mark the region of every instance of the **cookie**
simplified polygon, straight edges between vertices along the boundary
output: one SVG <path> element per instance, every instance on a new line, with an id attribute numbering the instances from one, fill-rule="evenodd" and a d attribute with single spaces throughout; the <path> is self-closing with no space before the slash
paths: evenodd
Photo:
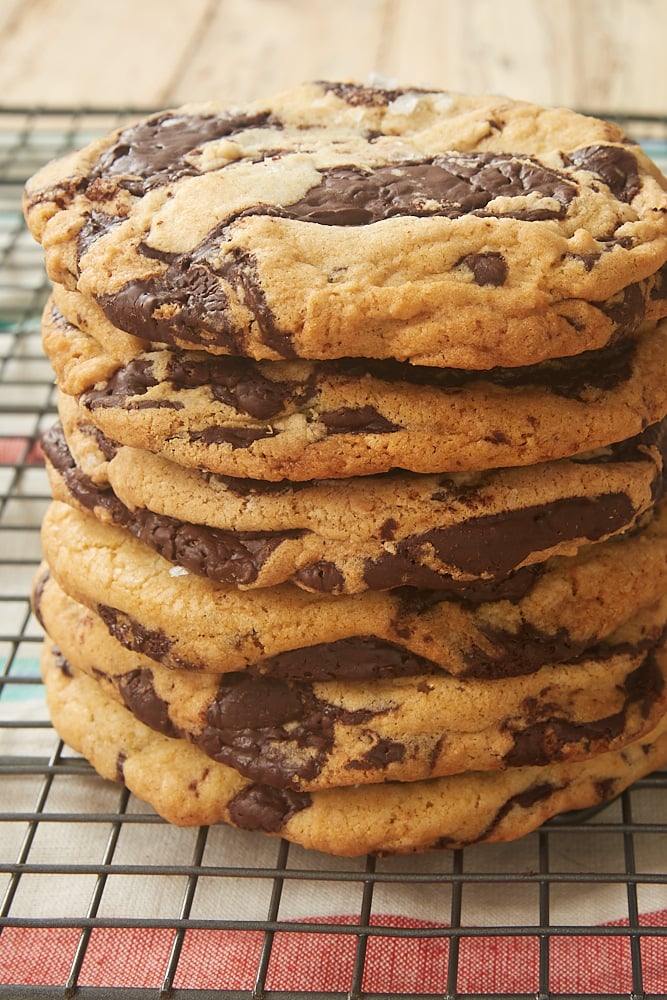
<path id="1" fill-rule="evenodd" d="M 274 481 L 356 476 L 382 473 L 396 467 L 420 473 L 463 471 L 527 465 L 558 459 L 631 437 L 667 416 L 667 321 L 603 351 L 526 368 L 479 373 L 419 367 L 387 361 L 265 362 L 169 350 L 141 352 L 120 367 L 95 342 L 52 309 L 46 309 L 43 327 L 44 344 L 62 391 L 77 397 L 92 421 L 108 438 L 156 453 L 179 464 L 220 474 Z"/>
<path id="2" fill-rule="evenodd" d="M 104 443 L 94 425 L 86 424 L 72 398 L 60 395 L 60 408 L 76 449 L 83 451 L 79 466 L 59 422 L 43 435 L 42 442 L 53 498 L 92 512 L 103 521 L 122 525 L 169 560 L 187 571 L 244 589 L 272 586 L 289 581 L 303 588 L 342 594 L 407 585 L 451 590 L 455 581 L 502 580 L 518 569 L 542 562 L 554 555 L 574 554 L 582 545 L 604 540 L 633 528 L 664 494 L 663 452 L 667 446 L 667 421 L 653 426 L 635 438 L 578 458 L 534 467 L 441 477 L 396 472 L 382 476 L 278 485 L 212 476 L 176 465 L 145 451 Z M 91 452 L 97 452 L 97 480 L 83 470 L 91 464 Z"/>
<path id="3" fill-rule="evenodd" d="M 361 785 L 310 792 L 279 789 L 246 779 L 234 769 L 217 762 L 185 740 L 169 738 L 150 729 L 104 691 L 99 683 L 68 665 L 47 640 L 43 646 L 42 666 L 48 704 L 55 727 L 65 742 L 87 758 L 102 777 L 121 782 L 170 822 L 183 826 L 224 822 L 246 830 L 282 837 L 305 847 L 341 856 L 406 853 L 485 842 L 516 840 L 558 813 L 597 805 L 618 795 L 628 785 L 667 762 L 667 717 L 648 735 L 618 751 L 600 754 L 587 761 L 560 762 L 543 766 L 509 768 L 502 772 L 473 771 L 422 781 Z"/>
<path id="4" fill-rule="evenodd" d="M 555 557 L 539 567 L 522 570 L 500 584 L 472 584 L 457 592 L 458 600 L 441 591 L 400 588 L 386 592 L 371 591 L 336 597 L 308 592 L 287 584 L 263 590 L 243 591 L 178 569 L 123 528 L 107 524 L 55 500 L 44 517 L 42 535 L 43 554 L 60 587 L 71 597 L 100 614 L 110 632 L 125 646 L 171 667 L 221 673 L 255 666 L 262 674 L 307 679 L 409 675 L 444 670 L 455 675 L 495 678 L 529 673 L 542 665 L 570 660 L 602 640 L 643 607 L 655 603 L 667 590 L 667 506 L 643 529 L 623 537 L 585 547 L 574 557 Z"/>
<path id="5" fill-rule="evenodd" d="M 112 696 L 149 727 L 168 736 L 184 738 L 252 780 L 276 787 L 309 790 L 391 780 L 412 781 L 470 770 L 494 770 L 586 758 L 620 748 L 651 731 L 667 709 L 667 653 L 663 651 L 667 622 L 667 598 L 641 613 L 611 638 L 603 655 L 540 670 L 526 676 L 497 680 L 457 679 L 443 673 L 383 680 L 305 682 L 271 678 L 245 671 L 220 675 L 171 670 L 118 645 L 97 615 L 68 598 L 46 571 L 37 576 L 32 607 L 50 639 L 72 667 L 93 677 Z"/>
<path id="6" fill-rule="evenodd" d="M 617 126 L 563 109 L 548 109 L 503 98 L 325 82 L 306 84 L 271 99 L 232 109 L 211 103 L 160 112 L 45 167 L 26 184 L 24 203 L 28 226 L 43 246 L 50 278 L 97 304 L 113 326 L 150 341 L 263 360 L 362 356 L 468 369 L 529 364 L 600 348 L 637 329 L 645 319 L 665 314 L 661 270 L 667 259 L 667 190 L 662 174 Z"/>

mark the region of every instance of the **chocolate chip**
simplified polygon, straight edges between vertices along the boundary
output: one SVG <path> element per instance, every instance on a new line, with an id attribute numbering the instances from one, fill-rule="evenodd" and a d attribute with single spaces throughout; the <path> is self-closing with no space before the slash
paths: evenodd
<path id="1" fill-rule="evenodd" d="M 371 636 L 356 636 L 325 643 L 321 643 L 282 652 L 265 658 L 256 665 L 255 670 L 272 677 L 298 679 L 311 682 L 338 679 L 386 678 L 434 673 L 440 670 L 437 664 L 397 644 Z"/>
<path id="2" fill-rule="evenodd" d="M 230 136 L 249 128 L 263 127 L 270 123 L 277 128 L 279 123 L 272 121 L 268 111 L 253 116 L 230 113 L 211 115 L 174 114 L 166 112 L 151 117 L 122 131 L 113 144 L 101 155 L 90 175 L 90 185 L 101 179 L 117 178 L 120 187 L 139 197 L 156 187 L 165 185 L 185 175 L 199 173 L 187 158 L 188 154 L 210 141 Z M 95 197 L 95 187 L 88 195 Z"/>
<path id="3" fill-rule="evenodd" d="M 320 418 L 327 428 L 329 434 L 380 434 L 391 433 L 401 430 L 399 426 L 389 421 L 370 405 L 359 407 L 341 407 L 335 410 L 321 413 Z"/>
<path id="4" fill-rule="evenodd" d="M 31 597 L 32 611 L 43 630 L 46 630 L 41 610 L 41 606 L 45 589 L 51 577 L 50 570 L 46 566 L 33 584 Z"/>
<path id="5" fill-rule="evenodd" d="M 117 754 L 115 766 L 115 773 L 116 781 L 120 783 L 124 783 L 124 765 L 127 759 L 127 754 L 122 751 Z"/>
<path id="6" fill-rule="evenodd" d="M 368 86 L 352 83 L 324 81 L 318 81 L 319 85 L 327 92 L 331 93 L 352 106 L 383 107 L 387 106 L 399 97 L 406 93 L 414 93 L 414 90 L 392 89 L 375 86 Z"/>
<path id="7" fill-rule="evenodd" d="M 586 752 L 593 746 L 609 744 L 623 733 L 626 723 L 628 708 L 637 704 L 643 716 L 647 717 L 664 688 L 664 677 L 651 650 L 640 666 L 629 674 L 624 683 L 626 697 L 622 709 L 611 715 L 599 719 L 576 722 L 556 717 L 537 722 L 513 734 L 514 746 L 503 756 L 507 766 L 544 766 L 550 762 L 564 759 L 567 748 L 577 744 Z"/>
<path id="8" fill-rule="evenodd" d="M 143 543 L 148 544 L 165 558 L 195 574 L 220 582 L 236 585 L 247 585 L 255 581 L 264 563 L 284 541 L 301 537 L 303 532 L 297 530 L 281 532 L 233 532 L 185 522 L 139 508 L 128 518 L 128 527 Z"/>
<path id="9" fill-rule="evenodd" d="M 343 593 L 345 578 L 342 572 L 333 562 L 325 560 L 319 560 L 298 569 L 292 576 L 293 581 L 302 585 L 311 591 L 329 593 Z"/>
<path id="10" fill-rule="evenodd" d="M 616 198 L 625 203 L 630 203 L 641 189 L 641 184 L 636 157 L 628 150 L 619 146 L 591 145 L 569 154 L 569 161 L 578 167 L 594 174 L 602 179 L 608 186 Z"/>
<path id="11" fill-rule="evenodd" d="M 153 672 L 148 669 L 136 669 L 121 676 L 118 685 L 119 691 L 127 708 L 144 724 L 168 737 L 175 737 L 181 735 L 171 720 L 168 703 L 158 696 L 153 683 Z"/>
<path id="12" fill-rule="evenodd" d="M 311 805 L 311 796 L 306 793 L 300 793 L 287 789 L 278 789 L 255 783 L 245 788 L 231 800 L 228 807 L 231 822 L 241 829 L 277 833 L 281 831 L 292 816 Z"/>
<path id="13" fill-rule="evenodd" d="M 411 583 L 410 574 L 421 569 L 430 551 L 442 562 L 470 575 L 498 579 L 504 578 L 534 552 L 541 552 L 573 539 L 595 541 L 628 525 L 636 511 L 626 493 L 612 493 L 595 497 L 568 497 L 554 500 L 550 503 L 505 511 L 501 513 L 470 518 L 446 528 L 435 528 L 402 540 L 390 551 L 367 563 L 364 575 L 377 583 L 382 572 L 386 574 L 387 587 Z M 442 574 L 445 588 L 449 585 L 446 574 Z"/>
<path id="14" fill-rule="evenodd" d="M 507 265 L 502 254 L 495 252 L 488 252 L 464 255 L 458 262 L 456 266 L 464 266 L 472 272 L 475 283 L 480 286 L 490 285 L 495 287 L 503 285 L 507 276 Z"/>
<path id="15" fill-rule="evenodd" d="M 172 642 L 161 630 L 152 630 L 145 627 L 126 613 L 107 605 L 97 604 L 97 612 L 102 619 L 110 634 L 123 646 L 131 651 L 141 653 L 158 662 L 164 662 L 171 650 Z"/>
<path id="16" fill-rule="evenodd" d="M 563 218 L 572 199 L 577 192 L 577 184 L 562 173 L 547 168 L 531 157 L 500 153 L 474 152 L 450 152 L 419 162 L 403 162 L 365 170 L 355 167 L 336 167 L 321 172 L 321 180 L 302 199 L 282 208 L 286 217 L 322 225 L 347 226 L 366 225 L 397 216 L 442 216 L 453 219 L 469 214 L 516 218 L 531 221 Z M 528 194 L 539 195 L 544 201 L 537 200 L 531 207 L 509 205 L 502 209 L 487 208 L 496 199 L 522 197 Z"/>
<path id="17" fill-rule="evenodd" d="M 206 445 L 230 444 L 232 449 L 243 448 L 248 448 L 256 441 L 273 436 L 274 432 L 270 426 L 262 428 L 248 428 L 233 426 L 216 425 L 197 432 L 190 432 L 188 436 L 189 441 Z"/>
<path id="18" fill-rule="evenodd" d="M 361 758 L 349 761 L 346 765 L 347 769 L 354 770 L 382 770 L 394 763 L 402 763 L 405 758 L 406 749 L 403 743 L 385 738 L 377 741 Z"/>

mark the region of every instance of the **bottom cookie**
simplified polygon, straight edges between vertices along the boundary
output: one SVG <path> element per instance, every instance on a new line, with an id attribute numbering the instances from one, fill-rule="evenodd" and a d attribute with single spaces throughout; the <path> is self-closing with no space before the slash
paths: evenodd
<path id="1" fill-rule="evenodd" d="M 52 722 L 64 741 L 87 759 L 103 778 L 123 782 L 139 798 L 152 806 L 166 820 L 177 825 L 210 825 L 221 821 L 242 829 L 280 836 L 307 848 L 341 856 L 411 853 L 439 848 L 454 848 L 475 843 L 517 840 L 559 813 L 594 806 L 613 798 L 634 781 L 667 763 L 667 715 L 651 734 L 617 752 L 604 753 L 588 761 L 516 768 L 502 773 L 474 772 L 416 782 L 393 782 L 369 787 L 359 786 L 306 793 L 273 788 L 250 781 L 231 768 L 211 760 L 202 751 L 183 740 L 166 737 L 149 729 L 109 696 L 94 679 L 75 671 L 46 639 L 43 647 L 42 670 Z"/>

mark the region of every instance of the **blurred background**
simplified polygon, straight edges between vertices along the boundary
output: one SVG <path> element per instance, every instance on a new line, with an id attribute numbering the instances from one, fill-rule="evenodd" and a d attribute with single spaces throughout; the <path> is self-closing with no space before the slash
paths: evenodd
<path id="1" fill-rule="evenodd" d="M 664 115 L 667 111 L 667 0 L 234 0 L 0 0 L 0 105 L 5 108 L 26 106 L 152 109 L 210 97 L 232 102 L 262 97 L 308 78 L 367 80 L 372 73 L 409 84 L 468 91 L 489 91 L 548 104 L 563 104 L 587 110 Z"/>

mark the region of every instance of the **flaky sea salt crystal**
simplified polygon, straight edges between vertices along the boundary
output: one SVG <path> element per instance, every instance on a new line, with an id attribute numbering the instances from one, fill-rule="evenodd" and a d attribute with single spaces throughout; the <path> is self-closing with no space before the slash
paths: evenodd
<path id="1" fill-rule="evenodd" d="M 416 109 L 420 101 L 420 96 L 413 93 L 403 93 L 389 104 L 389 111 L 396 115 L 411 115 Z"/>
<path id="2" fill-rule="evenodd" d="M 181 566 L 174 566 L 169 569 L 169 575 L 172 577 L 186 576 L 189 575 L 188 570 Z"/>
<path id="3" fill-rule="evenodd" d="M 369 72 L 367 80 L 367 86 L 383 89 L 395 89 L 398 85 L 398 80 L 393 77 L 388 77 L 375 72 Z"/>
<path id="4" fill-rule="evenodd" d="M 439 112 L 444 112 L 450 109 L 454 102 L 454 94 L 447 94 L 443 93 L 438 96 L 435 101 L 434 104 L 435 109 Z"/>

